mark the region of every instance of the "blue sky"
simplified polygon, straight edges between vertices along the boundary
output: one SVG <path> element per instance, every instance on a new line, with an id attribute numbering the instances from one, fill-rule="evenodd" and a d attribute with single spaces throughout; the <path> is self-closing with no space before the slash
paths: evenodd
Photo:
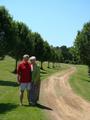
<path id="1" fill-rule="evenodd" d="M 33 32 L 39 32 L 41 35 L 43 39 L 48 41 L 50 45 L 56 46 L 60 46 L 65 45 L 69 47 L 72 46 L 78 30 L 81 30 L 84 24 L 85 23 L 89 21 L 90 21 L 90 0 L 0 0 L 0 5 L 4 5 L 9 11 L 9 13 L 13 16 L 14 20 L 22 21 L 22 22 L 26 23 Z"/>

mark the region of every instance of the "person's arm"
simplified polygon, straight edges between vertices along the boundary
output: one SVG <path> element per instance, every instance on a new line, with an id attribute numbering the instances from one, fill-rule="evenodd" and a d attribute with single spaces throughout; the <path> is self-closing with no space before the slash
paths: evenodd
<path id="1" fill-rule="evenodd" d="M 33 67 L 30 63 L 30 74 L 31 80 L 32 82 L 32 77 Z"/>
<path id="2" fill-rule="evenodd" d="M 40 81 L 40 69 L 38 65 L 37 67 L 37 71 L 36 74 L 37 72 L 36 77 L 36 82 L 39 83 Z"/>

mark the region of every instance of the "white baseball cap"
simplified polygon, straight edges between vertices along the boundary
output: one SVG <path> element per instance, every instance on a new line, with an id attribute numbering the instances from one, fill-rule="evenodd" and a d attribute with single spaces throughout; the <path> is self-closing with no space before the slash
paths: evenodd
<path id="1" fill-rule="evenodd" d="M 30 55 L 27 54 L 23 55 L 23 58 L 29 58 L 29 56 Z"/>

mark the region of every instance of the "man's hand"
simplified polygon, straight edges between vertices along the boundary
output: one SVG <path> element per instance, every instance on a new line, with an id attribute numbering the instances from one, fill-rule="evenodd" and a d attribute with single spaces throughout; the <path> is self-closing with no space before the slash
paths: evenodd
<path id="1" fill-rule="evenodd" d="M 20 76 L 18 74 L 17 78 L 17 82 L 20 86 Z"/>

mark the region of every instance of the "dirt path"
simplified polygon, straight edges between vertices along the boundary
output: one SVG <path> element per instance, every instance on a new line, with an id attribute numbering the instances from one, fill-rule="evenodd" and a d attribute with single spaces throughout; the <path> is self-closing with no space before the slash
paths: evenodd
<path id="1" fill-rule="evenodd" d="M 48 78 L 48 80 L 43 81 L 41 85 L 41 95 L 39 96 L 41 96 L 40 100 L 41 98 L 41 103 L 46 106 L 52 109 L 53 110 L 45 110 L 47 114 L 50 119 L 51 120 L 90 120 L 90 103 L 87 102 L 80 97 L 75 94 L 72 90 L 68 82 L 68 78 L 71 77 L 69 76 L 75 72 L 75 67 L 74 69 L 73 67 L 65 71 L 54 75 Z"/>

